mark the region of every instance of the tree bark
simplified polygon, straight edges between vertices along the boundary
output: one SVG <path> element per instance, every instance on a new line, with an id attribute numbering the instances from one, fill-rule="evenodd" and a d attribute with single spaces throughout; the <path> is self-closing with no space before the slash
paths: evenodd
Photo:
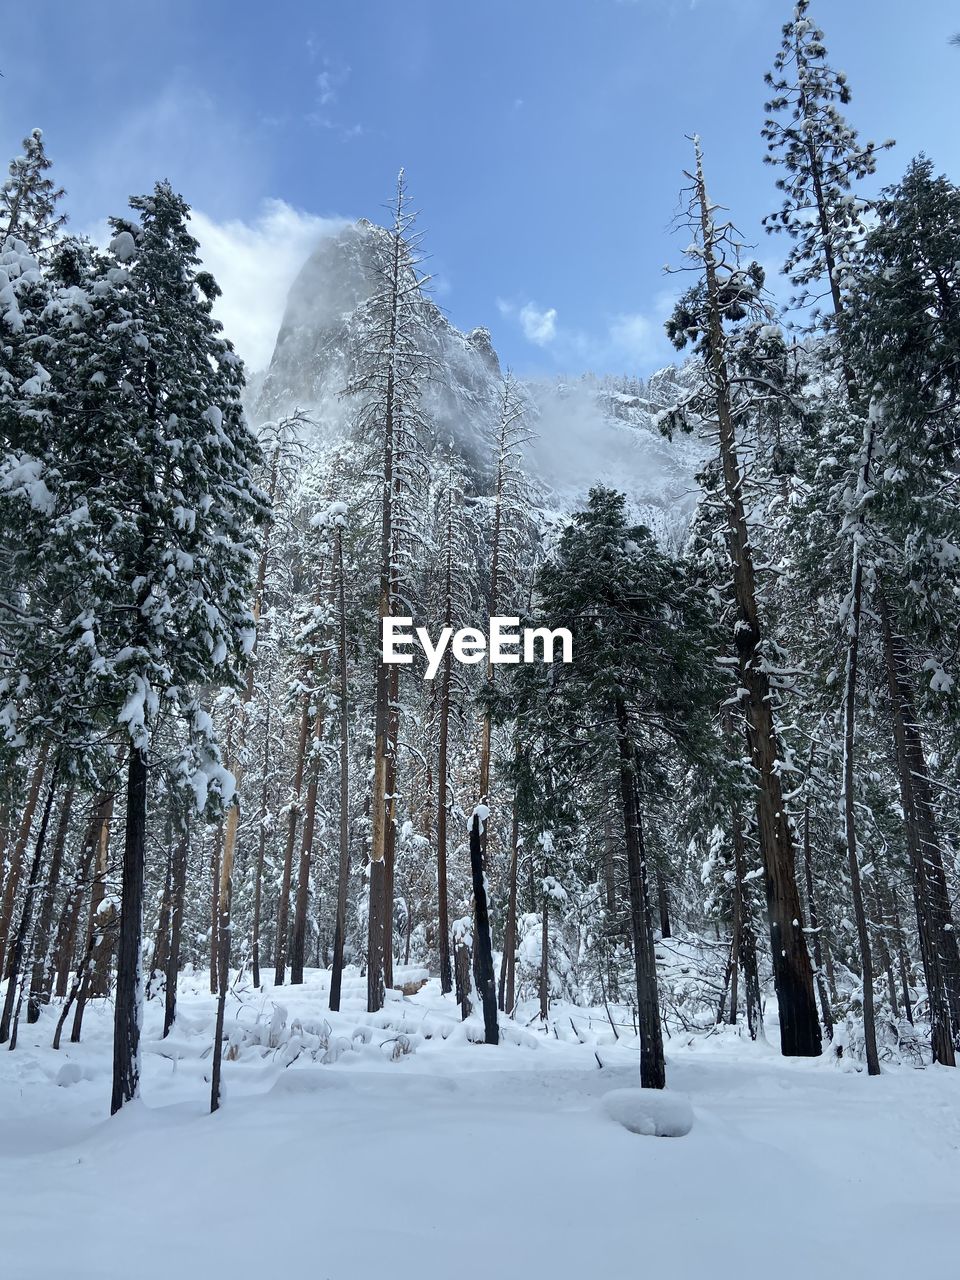
<path id="1" fill-rule="evenodd" d="M 447 874 L 448 774 L 448 752 L 452 650 L 448 644 L 442 659 L 439 704 L 439 731 L 437 785 L 437 871 L 438 893 L 438 944 L 441 991 L 447 995 L 451 989 L 450 931 Z M 444 627 L 451 627 L 453 618 L 452 593 L 452 559 L 453 555 L 452 532 L 452 486 L 448 481 L 445 581 Z"/>
<path id="2" fill-rule="evenodd" d="M 41 747 L 34 764 L 29 790 L 22 815 L 17 839 L 7 872 L 0 907 L 0 978 L 7 974 L 7 954 L 16 895 L 23 868 L 33 822 L 43 780 L 49 744 L 45 743 Z"/>
<path id="3" fill-rule="evenodd" d="M 275 947 L 274 986 L 280 986 L 284 984 L 287 951 L 290 897 L 292 879 L 293 850 L 295 845 L 306 761 L 310 722 L 310 701 L 305 701 L 301 711 L 293 791 L 288 813 L 288 822 L 281 887 L 278 906 Z M 312 659 L 306 666 L 304 680 L 308 679 L 312 670 Z"/>
<path id="4" fill-rule="evenodd" d="M 170 924 L 170 938 L 165 981 L 163 1039 L 167 1036 L 176 1019 L 178 981 L 180 966 L 182 933 L 184 913 L 190 826 L 188 813 L 184 812 L 180 817 L 173 861 Z"/>
<path id="5" fill-rule="evenodd" d="M 102 792 L 95 801 L 75 870 L 74 876 L 60 920 L 55 947 L 55 963 L 56 981 L 53 992 L 58 999 L 66 998 L 79 927 L 82 904 L 99 844 L 101 826 L 105 822 L 109 823 L 112 814 L 113 792 Z"/>
<path id="6" fill-rule="evenodd" d="M 479 814 L 475 812 L 472 818 L 470 830 L 470 851 L 474 904 L 474 926 L 476 958 L 476 980 L 484 1017 L 485 1043 L 495 1045 L 499 1043 L 496 991 L 486 889 L 481 844 L 481 820 Z"/>
<path id="7" fill-rule="evenodd" d="M 268 780 L 270 756 L 270 734 L 271 722 L 270 705 L 268 701 L 265 716 L 264 739 L 257 852 L 255 870 L 251 959 L 253 986 L 259 990 L 261 986 L 260 955 L 260 938 L 262 911 L 263 885 L 267 830 L 265 821 L 266 817 L 269 791 Z"/>
<path id="8" fill-rule="evenodd" d="M 34 958 L 27 1012 L 27 1020 L 30 1025 L 39 1020 L 42 1005 L 47 1003 L 52 985 L 52 970 L 54 958 L 54 940 L 51 934 L 51 923 L 55 898 L 58 890 L 67 835 L 71 819 L 75 790 L 71 785 L 65 793 L 53 846 L 51 860 L 43 890 L 35 934 Z"/>
<path id="9" fill-rule="evenodd" d="M 934 820 L 932 794 L 902 648 L 894 634 L 889 609 L 883 591 L 877 593 L 884 640 L 884 653 L 893 715 L 894 739 L 904 821 L 905 840 L 912 870 L 919 943 L 930 1007 L 933 1060 L 947 1066 L 956 1066 L 955 1033 L 960 1027 L 960 1014 L 950 980 L 957 946 L 942 860 Z"/>
<path id="10" fill-rule="evenodd" d="M 620 792 L 630 896 L 633 946 L 637 994 L 639 1033 L 641 1052 L 640 1065 L 641 1087 L 661 1089 L 665 1087 L 665 1068 L 653 932 L 637 788 L 635 746 L 630 729 L 628 713 L 623 699 L 617 697 L 614 706 L 619 762 Z"/>
<path id="11" fill-rule="evenodd" d="M 10 1050 L 16 1047 L 17 1026 L 24 985 L 21 978 L 28 941 L 33 921 L 33 908 L 39 886 L 44 846 L 54 797 L 58 783 L 58 764 L 55 763 L 50 777 L 47 796 L 35 845 L 19 924 L 12 941 L 7 977 L 7 988 L 0 1023 L 0 1044 L 10 1042 Z"/>
<path id="12" fill-rule="evenodd" d="M 210 944 L 209 949 L 210 962 L 209 981 L 211 994 L 216 994 L 219 989 L 219 940 L 221 868 L 223 857 L 223 847 L 224 827 L 222 820 L 216 823 L 212 842 L 210 868 L 211 886 Z"/>
<path id="13" fill-rule="evenodd" d="M 111 1114 L 116 1114 L 124 1105 L 138 1096 L 140 1073 L 140 1039 L 142 1004 L 142 974 L 141 953 L 148 770 L 145 749 L 132 746 L 128 766 L 127 797 L 115 1006 L 113 1072 Z"/>
<path id="14" fill-rule="evenodd" d="M 318 691 L 314 724 L 310 766 L 310 778 L 308 783 L 301 837 L 300 857 L 291 952 L 291 985 L 302 985 L 304 972 L 307 920 L 309 899 L 313 841 L 315 832 L 320 768 L 320 746 L 322 741 L 325 720 L 322 697 Z M 321 660 L 323 669 L 326 665 L 326 653 Z"/>
<path id="15" fill-rule="evenodd" d="M 504 934 L 504 948 L 499 991 L 499 1008 L 512 1017 L 515 1005 L 515 971 L 517 936 L 518 883 L 518 867 L 521 844 L 519 833 L 519 813 L 515 797 L 513 807 L 510 845 L 511 849 L 507 913 Z"/>
<path id="16" fill-rule="evenodd" d="M 218 962 L 218 976 L 219 982 L 211 1078 L 211 1114 L 219 1109 L 221 1098 L 222 1049 L 226 1000 L 228 992 L 232 925 L 231 911 L 232 903 L 233 867 L 239 818 L 239 803 L 235 800 L 226 816 L 224 846 L 218 900 L 221 905 L 221 916 L 217 933 L 219 949 Z"/>
<path id="17" fill-rule="evenodd" d="M 335 535 L 335 565 L 338 612 L 339 713 L 338 720 L 339 742 L 339 854 L 337 900 L 329 1006 L 332 1011 L 338 1011 L 340 1007 L 344 961 L 347 905 L 350 869 L 349 830 L 349 675 L 347 659 L 347 634 L 342 539 L 342 526 L 337 524 Z"/>
<path id="18" fill-rule="evenodd" d="M 833 1020 L 829 994 L 824 981 L 823 964 L 823 950 L 820 927 L 817 899 L 814 889 L 812 866 L 812 852 L 809 831 L 809 805 L 804 811 L 804 832 L 803 836 L 804 866 L 810 927 L 813 938 L 813 953 L 816 981 L 823 1023 L 828 1040 L 833 1041 Z"/>

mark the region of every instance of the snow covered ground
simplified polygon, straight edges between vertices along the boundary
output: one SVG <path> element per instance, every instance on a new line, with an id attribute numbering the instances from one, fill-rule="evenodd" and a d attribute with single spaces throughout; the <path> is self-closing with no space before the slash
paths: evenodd
<path id="1" fill-rule="evenodd" d="M 514 1026 L 497 1049 L 470 1042 L 452 998 L 442 999 L 433 981 L 414 997 L 396 996 L 380 1016 L 362 1010 L 363 983 L 352 979 L 341 1015 L 326 1013 L 327 975 L 309 971 L 306 986 L 234 997 L 223 1109 L 208 1115 L 212 1002 L 202 975 L 184 977 L 179 1022 L 168 1041 L 158 1041 L 158 1002 L 147 1005 L 143 1100 L 108 1118 L 111 1010 L 107 1003 L 87 1009 L 84 1043 L 52 1052 L 53 1012 L 21 1031 L 16 1052 L 0 1051 L 0 1275 L 17 1280 L 161 1280 L 255 1280 L 299 1274 L 315 1280 L 435 1280 L 667 1276 L 902 1277 L 960 1256 L 960 1077 L 945 1069 L 890 1068 L 874 1081 L 831 1060 L 790 1062 L 727 1031 L 704 1038 L 672 1037 L 667 1044 L 669 1089 L 690 1099 L 695 1119 L 687 1136 L 662 1138 L 629 1131 L 630 1098 L 603 1104 L 604 1095 L 637 1084 L 637 1052 L 633 1034 L 615 1043 L 604 1013 L 557 1007 L 551 1032 Z"/>

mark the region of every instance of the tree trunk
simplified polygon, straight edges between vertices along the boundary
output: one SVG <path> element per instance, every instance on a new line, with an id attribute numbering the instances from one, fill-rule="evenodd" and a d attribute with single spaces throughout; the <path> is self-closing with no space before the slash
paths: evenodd
<path id="1" fill-rule="evenodd" d="M 17 838 L 6 875 L 0 907 L 0 979 L 7 974 L 7 954 L 15 901 L 44 775 L 48 746 L 45 742 L 39 752 L 34 765 L 29 789 L 21 820 Z"/>
<path id="2" fill-rule="evenodd" d="M 884 640 L 884 654 L 893 713 L 894 739 L 904 821 L 905 839 L 912 869 L 919 942 L 930 1007 L 933 1060 L 947 1066 L 956 1066 L 955 1031 L 960 1028 L 960 1011 L 952 989 L 951 976 L 957 944 L 933 812 L 932 793 L 901 645 L 894 633 L 887 600 L 881 590 L 878 601 Z"/>
<path id="3" fill-rule="evenodd" d="M 470 986 L 471 963 L 469 951 L 463 938 L 459 936 L 455 943 L 455 966 L 457 998 L 461 1006 L 461 1018 L 465 1021 L 469 1016 L 472 1010 L 470 996 Z"/>
<path id="4" fill-rule="evenodd" d="M 519 811 L 514 797 L 511 827 L 511 852 L 509 878 L 508 903 L 504 934 L 504 947 L 499 990 L 499 1008 L 512 1017 L 515 1004 L 515 967 L 517 942 L 518 866 L 521 844 L 519 833 Z"/>
<path id="5" fill-rule="evenodd" d="M 810 926 L 813 939 L 813 952 L 816 982 L 824 1027 L 828 1040 L 833 1041 L 833 1021 L 829 995 L 824 981 L 823 966 L 823 951 L 819 920 L 819 914 L 814 886 L 812 868 L 812 852 L 809 833 L 809 805 L 804 811 L 804 831 L 803 835 L 804 867 Z"/>
<path id="6" fill-rule="evenodd" d="M 211 851 L 210 871 L 211 885 L 210 945 L 209 950 L 210 962 L 209 981 L 211 994 L 216 994 L 219 989 L 219 972 L 218 967 L 220 950 L 218 933 L 220 918 L 220 897 L 221 869 L 223 857 L 223 848 L 224 826 L 222 821 L 217 821 L 215 828 Z"/>
<path id="7" fill-rule="evenodd" d="M 864 457 L 858 481 L 852 548 L 851 591 L 848 615 L 846 668 L 843 704 L 843 765 L 841 807 L 854 913 L 862 962 L 864 1043 L 868 1074 L 877 1076 L 880 1072 L 876 1035 L 873 981 L 873 962 L 857 853 L 854 770 L 856 701 L 863 586 L 863 566 L 860 552 L 863 529 L 862 507 L 870 481 L 870 471 L 875 438 L 872 421 L 865 428 Z"/>
<path id="8" fill-rule="evenodd" d="M 386 785 L 386 822 L 384 832 L 384 866 L 383 981 L 384 987 L 392 988 L 394 984 L 393 972 L 395 920 L 395 862 L 397 819 L 397 798 L 399 719 L 399 688 L 398 679 L 399 669 L 395 664 L 389 667 L 388 724 L 388 746 Z"/>
<path id="9" fill-rule="evenodd" d="M 165 981 L 169 950 L 170 914 L 171 913 L 174 853 L 172 806 L 168 805 L 165 827 L 166 861 L 163 888 L 154 943 L 151 956 L 150 973 L 146 985 L 146 999 L 150 1000 Z"/>
<path id="10" fill-rule="evenodd" d="M 105 822 L 109 823 L 113 806 L 113 793 L 102 792 L 95 801 L 67 899 L 62 912 L 55 945 L 55 963 L 56 981 L 53 992 L 58 1000 L 66 997 L 76 944 L 76 940 L 84 896 L 94 863 L 95 855 L 99 847 L 101 826 Z"/>
<path id="11" fill-rule="evenodd" d="M 439 711 L 439 736 L 437 790 L 437 871 L 438 893 L 438 946 L 441 989 L 444 994 L 449 994 L 451 987 L 450 931 L 447 874 L 448 774 L 448 757 L 451 661 L 449 644 L 442 660 Z M 448 581 L 445 625 L 449 626 L 451 617 L 449 580 L 451 569 L 448 550 L 447 576 Z"/>
<path id="12" fill-rule="evenodd" d="M 539 978 L 539 992 L 540 1018 L 546 1027 L 548 1018 L 549 1002 L 549 897 L 545 889 L 542 895 L 541 916 L 541 952 Z"/>
<path id="13" fill-rule="evenodd" d="M 255 871 L 252 935 L 252 979 L 255 990 L 261 988 L 260 955 L 260 936 L 262 909 L 263 883 L 267 830 L 265 821 L 269 794 L 268 779 L 270 755 L 270 706 L 269 701 L 266 707 L 259 822 L 258 827 L 258 840 Z"/>
<path id="14" fill-rule="evenodd" d="M 50 931 L 55 898 L 58 890 L 67 835 L 71 818 L 75 789 L 70 785 L 65 793 L 53 846 L 51 860 L 44 886 L 35 934 L 34 958 L 27 1012 L 27 1020 L 31 1025 L 39 1020 L 42 1005 L 48 1002 L 51 987 L 54 956 L 54 941 Z"/>
<path id="15" fill-rule="evenodd" d="M 33 921 L 33 909 L 39 886 L 44 846 L 54 797 L 58 783 L 58 764 L 55 762 L 50 778 L 47 796 L 35 845 L 19 924 L 12 941 L 6 993 L 0 1023 L 0 1044 L 10 1041 L 10 1050 L 16 1048 L 17 1026 L 25 981 L 20 981 Z"/>
<path id="16" fill-rule="evenodd" d="M 782 794 L 780 750 L 773 717 L 770 682 L 760 656 L 761 634 L 752 553 L 743 501 L 742 482 L 730 390 L 715 249 L 717 238 L 703 176 L 702 157 L 698 142 L 696 180 L 703 240 L 703 260 L 709 307 L 709 362 L 714 382 L 728 529 L 728 543 L 737 608 L 735 637 L 740 684 L 743 689 L 751 764 L 757 781 L 757 827 L 764 865 L 775 986 L 779 1008 L 781 1049 L 784 1055 L 817 1056 L 821 1051 L 821 1036 L 813 989 L 813 975 L 803 933 L 802 909 L 796 880 L 793 838 Z"/>
<path id="17" fill-rule="evenodd" d="M 617 697 L 614 706 L 618 745 L 620 790 L 631 907 L 632 934 L 637 994 L 639 1034 L 641 1050 L 640 1071 L 642 1087 L 662 1089 L 665 1085 L 665 1069 L 653 933 L 637 789 L 635 748 L 624 701 Z"/>
<path id="18" fill-rule="evenodd" d="M 654 869 L 656 885 L 661 937 L 668 940 L 672 935 L 669 914 L 669 894 L 666 879 L 658 862 L 654 862 Z"/>
<path id="19" fill-rule="evenodd" d="M 344 960 L 346 921 L 350 868 L 349 827 L 349 696 L 345 594 L 342 543 L 342 526 L 337 525 L 335 537 L 335 569 L 337 581 L 338 609 L 339 717 L 339 854 L 337 900 L 329 1006 L 333 1012 L 340 1008 Z"/>
<path id="20" fill-rule="evenodd" d="M 239 803 L 235 800 L 226 816 L 224 847 L 218 898 L 221 908 L 221 914 L 217 934 L 219 947 L 218 964 L 219 983 L 212 1062 L 211 1083 L 211 1114 L 219 1109 L 221 1098 L 222 1048 L 226 1000 L 228 992 L 232 925 L 231 914 L 233 881 L 232 877 L 239 817 Z"/>
<path id="21" fill-rule="evenodd" d="M 170 941 L 166 967 L 163 1037 L 167 1036 L 175 1021 L 177 1004 L 177 990 L 180 966 L 181 941 L 184 913 L 190 826 L 188 813 L 184 812 L 180 817 L 178 836 L 173 860 L 170 924 Z"/>
<path id="22" fill-rule="evenodd" d="M 481 844 L 481 821 L 479 813 L 475 812 L 472 818 L 470 830 L 470 851 L 474 904 L 474 925 L 476 961 L 476 981 L 484 1017 L 485 1043 L 495 1045 L 499 1043 L 496 991 L 486 889 Z"/>
<path id="23" fill-rule="evenodd" d="M 310 722 L 310 701 L 305 701 L 301 711 L 293 792 L 288 813 L 288 822 L 281 887 L 278 906 L 275 947 L 274 986 L 280 986 L 284 983 L 287 951 L 290 895 L 292 880 L 293 849 L 295 845 L 306 761 Z M 312 670 L 312 661 L 307 664 L 304 681 L 308 678 Z"/>
<path id="24" fill-rule="evenodd" d="M 115 1004 L 113 1071 L 111 1114 L 116 1114 L 124 1104 L 138 1097 L 140 1070 L 140 1037 L 142 1006 L 142 977 L 141 950 L 148 771 L 145 750 L 141 747 L 132 747 L 128 767 L 127 805 L 123 859 L 121 905 Z"/>
<path id="25" fill-rule="evenodd" d="M 320 767 L 320 750 L 324 729 L 324 714 L 322 697 L 318 692 L 318 703 L 315 715 L 310 766 L 310 778 L 307 790 L 301 840 L 300 856 L 291 953 L 291 985 L 303 985 L 312 852 L 315 829 Z M 325 669 L 325 653 L 321 661 Z"/>
<path id="26" fill-rule="evenodd" d="M 909 962 L 895 894 L 891 891 L 890 895 L 889 912 L 895 933 L 897 944 L 898 967 L 904 1012 L 907 1021 L 912 1026 L 914 1021 L 913 1014 L 911 992 L 909 980 Z"/>

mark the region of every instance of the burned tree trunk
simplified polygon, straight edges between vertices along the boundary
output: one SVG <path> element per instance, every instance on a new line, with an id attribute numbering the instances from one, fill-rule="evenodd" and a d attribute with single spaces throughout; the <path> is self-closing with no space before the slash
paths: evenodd
<path id="1" fill-rule="evenodd" d="M 486 1044 L 499 1044 L 496 990 L 481 838 L 482 825 L 487 819 L 489 811 L 483 806 L 477 806 L 471 819 L 470 834 L 470 851 L 474 904 L 474 925 L 476 958 L 475 965 L 476 982 L 483 1012 Z"/>
<path id="2" fill-rule="evenodd" d="M 653 933 L 636 779 L 636 753 L 626 706 L 622 699 L 616 698 L 614 706 L 619 762 L 620 793 L 631 907 L 631 917 L 641 1052 L 640 1071 L 642 1087 L 662 1089 L 665 1085 L 665 1069 Z"/>
<path id="3" fill-rule="evenodd" d="M 148 770 L 145 749 L 132 746 L 128 766 L 127 805 L 122 874 L 122 887 L 115 1004 L 113 1071 L 111 1114 L 115 1114 L 126 1103 L 138 1096 L 140 1071 L 140 1024 L 142 1001 L 142 980 L 141 953 Z"/>

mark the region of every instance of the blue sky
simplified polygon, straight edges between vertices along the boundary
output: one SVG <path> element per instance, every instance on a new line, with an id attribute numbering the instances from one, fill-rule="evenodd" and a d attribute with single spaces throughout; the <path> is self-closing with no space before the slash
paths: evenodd
<path id="1" fill-rule="evenodd" d="M 775 201 L 774 176 L 761 160 L 762 83 L 791 5 L 779 0 L 333 0 L 35 0 L 6 10 L 0 62 L 0 141 L 11 156 L 28 128 L 41 125 L 67 197 L 73 227 L 91 230 L 159 177 L 169 177 L 194 207 L 206 258 L 225 288 L 224 322 L 251 364 L 262 364 L 270 350 L 285 290 L 313 240 L 342 218 L 379 217 L 402 163 L 419 209 L 438 300 L 459 328 L 488 325 L 503 360 L 520 372 L 648 372 L 671 357 L 660 326 L 676 283 L 662 275 L 686 241 L 669 230 L 693 130 L 703 136 L 713 197 L 728 205 L 762 260 L 775 265 L 784 246 L 760 232 L 759 220 Z M 960 23 L 957 0 L 819 0 L 813 14 L 825 29 L 834 64 L 848 72 L 855 96 L 849 114 L 865 136 L 899 141 L 882 162 L 882 180 L 894 180 L 920 149 L 960 180 L 960 50 L 947 42 Z"/>

